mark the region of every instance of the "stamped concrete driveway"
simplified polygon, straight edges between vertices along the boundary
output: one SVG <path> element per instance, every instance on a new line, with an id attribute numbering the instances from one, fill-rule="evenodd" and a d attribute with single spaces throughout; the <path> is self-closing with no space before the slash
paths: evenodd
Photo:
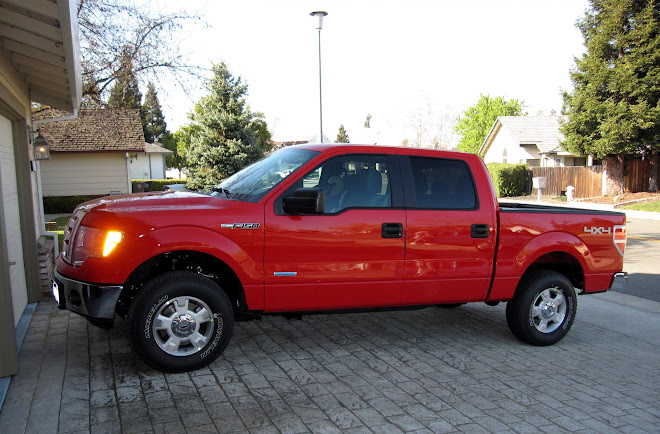
<path id="1" fill-rule="evenodd" d="M 580 297 L 576 323 L 565 339 L 551 347 L 531 347 L 516 340 L 507 329 L 503 306 L 470 305 L 455 309 L 428 308 L 420 311 L 308 316 L 297 322 L 276 317 L 236 325 L 234 338 L 223 356 L 205 369 L 185 374 L 163 374 L 146 367 L 130 353 L 123 322 L 108 332 L 89 326 L 83 318 L 55 308 L 54 303 L 39 303 L 19 356 L 20 372 L 13 378 L 0 418 L 0 431 L 5 433 L 24 432 L 337 432 L 657 432 L 660 425 L 660 379 L 657 373 L 660 347 L 627 327 L 646 327 L 646 333 L 660 334 L 660 303 L 618 303 L 638 298 L 616 293 Z M 607 317 L 614 314 L 639 318 L 637 324 L 609 324 Z"/>

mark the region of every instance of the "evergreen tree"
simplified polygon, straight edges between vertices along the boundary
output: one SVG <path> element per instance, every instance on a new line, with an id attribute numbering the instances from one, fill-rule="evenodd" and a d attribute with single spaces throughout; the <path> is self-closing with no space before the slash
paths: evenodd
<path id="1" fill-rule="evenodd" d="M 502 97 L 491 98 L 490 96 L 481 95 L 479 101 L 473 106 L 467 109 L 461 116 L 456 124 L 455 131 L 460 135 L 460 140 L 457 146 L 457 150 L 476 154 L 479 150 L 498 116 L 515 116 L 526 115 L 523 109 L 525 102 L 514 99 L 506 100 Z"/>
<path id="2" fill-rule="evenodd" d="M 144 102 L 141 109 L 141 115 L 145 140 L 150 143 L 161 141 L 163 136 L 167 132 L 167 127 L 157 95 L 156 89 L 152 82 L 148 83 L 147 91 L 144 97 Z"/>
<path id="3" fill-rule="evenodd" d="M 657 189 L 657 157 L 660 146 L 660 2 L 651 0 L 591 0 L 591 7 L 577 25 L 584 36 L 586 51 L 577 61 L 571 76 L 574 88 L 573 93 L 564 93 L 564 113 L 568 115 L 568 120 L 562 128 L 567 150 L 577 154 L 591 154 L 599 158 L 614 155 L 618 158 L 621 171 L 615 179 L 623 190 L 623 165 L 624 155 L 632 153 L 644 153 L 653 157 L 655 169 L 650 183 L 653 189 Z"/>
<path id="4" fill-rule="evenodd" d="M 133 69 L 132 62 L 127 54 L 127 50 L 125 48 L 122 56 L 123 60 L 121 69 L 117 74 L 117 78 L 114 85 L 111 89 L 108 101 L 108 107 L 115 108 L 141 109 L 141 105 L 142 95 L 139 89 L 137 79 Z"/>
<path id="5" fill-rule="evenodd" d="M 348 135 L 343 124 L 341 124 L 339 128 L 339 131 L 336 138 L 335 142 L 338 143 L 350 143 L 350 140 Z"/>
<path id="6" fill-rule="evenodd" d="M 272 146 L 266 123 L 261 113 L 251 112 L 244 99 L 247 92 L 247 85 L 242 83 L 241 78 L 235 78 L 229 73 L 227 65 L 223 62 L 213 66 L 214 75 L 208 85 L 209 94 L 198 102 L 191 117 L 193 124 L 190 129 L 189 142 L 182 146 L 187 148 L 186 153 L 187 163 L 190 173 L 188 187 L 195 189 L 209 188 L 237 171 L 261 158 Z"/>

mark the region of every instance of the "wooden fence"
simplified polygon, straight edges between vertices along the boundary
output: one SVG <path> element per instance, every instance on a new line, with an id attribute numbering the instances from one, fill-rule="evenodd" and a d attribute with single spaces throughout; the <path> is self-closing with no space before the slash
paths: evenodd
<path id="1" fill-rule="evenodd" d="M 640 192 L 647 191 L 649 186 L 648 173 L 647 175 L 649 162 L 647 161 L 627 161 L 625 164 L 624 187 L 626 191 L 635 192 Z"/>
<path id="2" fill-rule="evenodd" d="M 583 198 L 599 196 L 602 194 L 602 166 L 592 166 L 588 167 L 580 166 L 568 166 L 564 167 L 531 167 L 534 177 L 547 177 L 547 188 L 542 191 L 542 194 L 546 196 L 559 196 L 566 190 L 569 185 L 574 187 L 574 198 Z M 536 195 L 536 189 L 531 193 Z"/>

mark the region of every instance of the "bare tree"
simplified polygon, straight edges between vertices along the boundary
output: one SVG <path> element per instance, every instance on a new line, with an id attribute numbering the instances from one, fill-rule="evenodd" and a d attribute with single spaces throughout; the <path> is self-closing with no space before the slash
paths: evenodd
<path id="1" fill-rule="evenodd" d="M 185 83 L 191 74 L 196 76 L 201 74 L 202 69 L 189 64 L 187 56 L 179 52 L 178 48 L 186 22 L 202 20 L 197 16 L 181 12 L 167 13 L 152 10 L 148 2 L 137 3 L 129 0 L 79 0 L 77 12 L 80 30 L 84 104 L 88 106 L 100 105 L 106 90 L 119 76 L 129 73 L 135 74 L 141 82 L 152 81 L 157 83 L 162 80 L 163 74 L 168 75 L 185 88 Z M 128 66 L 132 71 L 124 71 Z"/>
<path id="2" fill-rule="evenodd" d="M 454 130 L 457 120 L 457 111 L 448 106 L 445 107 L 439 111 L 435 110 L 427 98 L 424 107 L 421 107 L 411 115 L 409 125 L 414 132 L 414 137 L 406 140 L 406 146 L 431 148 L 438 149 L 449 149 L 454 147 L 457 141 L 457 137 Z"/>

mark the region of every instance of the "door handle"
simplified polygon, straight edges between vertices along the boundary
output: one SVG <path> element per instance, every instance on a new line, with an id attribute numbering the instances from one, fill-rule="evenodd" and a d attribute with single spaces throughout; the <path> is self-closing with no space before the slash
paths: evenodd
<path id="1" fill-rule="evenodd" d="M 487 224 L 472 224 L 471 227 L 471 237 L 474 238 L 488 238 L 489 234 L 489 225 Z"/>
<path id="2" fill-rule="evenodd" d="M 403 223 L 383 223 L 381 232 L 382 238 L 403 238 Z"/>

